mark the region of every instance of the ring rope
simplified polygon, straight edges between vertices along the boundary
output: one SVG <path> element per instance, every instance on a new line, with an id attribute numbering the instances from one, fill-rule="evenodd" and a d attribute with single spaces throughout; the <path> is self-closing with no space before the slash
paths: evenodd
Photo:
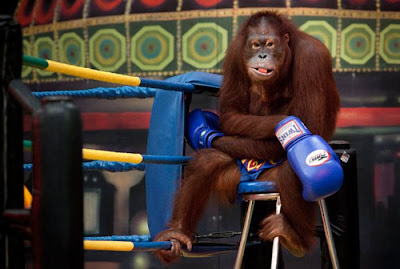
<path id="1" fill-rule="evenodd" d="M 150 251 L 158 249 L 168 249 L 172 246 L 170 241 L 142 242 L 135 242 L 135 243 L 127 241 L 107 241 L 87 240 L 83 240 L 84 250 L 91 250 L 114 251 L 126 251 L 141 250 L 145 250 Z"/>
<path id="2" fill-rule="evenodd" d="M 25 172 L 29 172 L 32 171 L 33 165 L 31 164 L 23 164 L 23 168 Z"/>
<path id="3" fill-rule="evenodd" d="M 178 83 L 166 81 L 149 79 L 144 78 L 140 78 L 141 80 L 141 84 L 139 85 L 143 86 L 160 89 L 168 90 L 173 91 L 190 92 L 194 92 L 196 89 L 195 85 L 194 85 L 190 83 Z"/>
<path id="4" fill-rule="evenodd" d="M 156 90 L 152 88 L 144 87 L 140 87 L 124 86 L 122 87 L 112 88 L 108 88 L 100 87 L 91 89 L 83 90 L 74 90 L 66 91 L 68 90 L 56 91 L 49 91 L 33 92 L 33 95 L 38 98 L 42 98 L 48 96 L 60 96 L 83 97 L 93 97 L 109 99 L 118 98 L 150 98 L 155 96 Z"/>
<path id="5" fill-rule="evenodd" d="M 144 155 L 137 153 L 128 153 L 108 151 L 101 150 L 87 149 L 82 149 L 84 159 L 94 160 L 113 161 L 133 163 L 139 163 L 164 164 L 185 164 L 192 158 L 187 156 L 174 156 L 152 155 Z"/>
<path id="6" fill-rule="evenodd" d="M 120 241 L 99 241 L 85 240 L 83 245 L 85 250 L 93 250 L 114 251 L 131 251 L 134 249 L 134 245 L 132 242 Z"/>
<path id="7" fill-rule="evenodd" d="M 84 240 L 98 241 L 102 240 L 103 241 L 121 241 L 140 242 L 151 242 L 151 236 L 147 234 L 143 235 L 120 235 L 102 236 L 88 237 L 84 237 Z"/>
<path id="8" fill-rule="evenodd" d="M 23 64 L 32 67 L 63 74 L 95 80 L 118 84 L 133 86 L 140 86 L 176 91 L 192 92 L 196 90 L 195 86 L 190 83 L 177 83 L 166 81 L 147 79 L 108 72 L 82 67 L 62 63 L 26 55 L 23 55 Z"/>
<path id="9" fill-rule="evenodd" d="M 123 162 L 134 163 L 140 163 L 143 161 L 143 157 L 141 154 L 137 153 L 131 153 L 117 152 L 100 150 L 88 149 L 82 149 L 82 154 L 84 159 L 94 160 L 113 161 Z"/>
<path id="10" fill-rule="evenodd" d="M 33 199 L 32 195 L 28 188 L 27 188 L 25 184 L 23 187 L 24 204 L 24 208 L 27 209 L 31 208 L 32 203 Z"/>
<path id="11" fill-rule="evenodd" d="M 53 61 L 34 57 L 26 55 L 23 55 L 23 63 L 26 65 L 37 68 L 58 73 L 95 80 L 113 83 L 128 85 L 132 86 L 136 86 L 140 85 L 140 79 L 141 78 L 101 71 L 88 68 L 75 66 L 61 63 Z"/>
<path id="12" fill-rule="evenodd" d="M 126 171 L 135 170 L 144 171 L 146 167 L 142 164 L 135 164 L 131 163 L 121 162 L 109 161 L 111 162 L 103 161 L 91 161 L 89 162 L 85 162 L 84 161 L 83 166 L 85 170 L 103 170 L 113 172 L 122 172 Z"/>
<path id="13" fill-rule="evenodd" d="M 104 161 L 126 163 L 133 163 L 137 164 L 141 163 L 160 164 L 186 164 L 192 157 L 186 156 L 179 156 L 157 155 L 144 155 L 137 153 L 131 153 L 108 151 L 103 150 L 87 149 L 83 148 L 82 153 L 83 159 L 91 160 Z M 32 146 L 32 142 L 28 140 L 24 140 L 24 149 L 30 150 Z"/>
<path id="14" fill-rule="evenodd" d="M 32 141 L 27 140 L 23 140 L 23 148 L 26 152 L 27 151 L 32 149 Z"/>
<path id="15" fill-rule="evenodd" d="M 83 162 L 82 165 L 82 169 L 85 170 L 99 170 L 113 172 L 123 172 L 133 170 L 145 171 L 145 167 L 144 164 L 137 164 L 118 162 L 113 161 L 109 162 L 105 161 L 91 161 L 89 162 Z M 25 172 L 29 172 L 32 171 L 33 165 L 31 164 L 25 164 L 24 163 L 23 168 Z"/>

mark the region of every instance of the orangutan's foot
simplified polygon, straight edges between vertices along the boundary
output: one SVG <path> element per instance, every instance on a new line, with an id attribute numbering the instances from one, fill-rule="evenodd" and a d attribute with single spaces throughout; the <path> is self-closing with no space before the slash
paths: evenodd
<path id="1" fill-rule="evenodd" d="M 159 258 L 163 263 L 168 264 L 179 260 L 181 255 L 181 244 L 186 245 L 187 250 L 191 252 L 192 246 L 192 239 L 179 228 L 170 228 L 172 229 L 165 230 L 161 232 L 155 237 L 154 241 L 171 241 L 171 249 L 167 250 L 157 250 L 152 253 Z"/>
<path id="2" fill-rule="evenodd" d="M 259 231 L 259 235 L 262 240 L 269 241 L 273 241 L 274 238 L 278 236 L 280 237 L 280 243 L 293 255 L 297 257 L 301 257 L 305 255 L 307 249 L 301 244 L 301 240 L 298 234 L 287 221 L 283 214 L 279 214 L 277 215 L 271 215 L 264 219 L 261 223 L 261 228 Z"/>

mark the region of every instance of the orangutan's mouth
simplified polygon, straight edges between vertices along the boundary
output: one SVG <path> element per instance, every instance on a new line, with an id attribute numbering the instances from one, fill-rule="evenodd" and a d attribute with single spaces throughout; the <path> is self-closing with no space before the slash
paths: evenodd
<path id="1" fill-rule="evenodd" d="M 254 68 L 255 70 L 261 73 L 268 74 L 274 71 L 271 69 L 267 69 L 259 67 L 260 68 Z"/>
<path id="2" fill-rule="evenodd" d="M 267 77 L 271 76 L 274 72 L 274 70 L 269 68 L 259 67 L 252 67 L 251 69 L 256 75 L 261 76 L 267 76 Z"/>

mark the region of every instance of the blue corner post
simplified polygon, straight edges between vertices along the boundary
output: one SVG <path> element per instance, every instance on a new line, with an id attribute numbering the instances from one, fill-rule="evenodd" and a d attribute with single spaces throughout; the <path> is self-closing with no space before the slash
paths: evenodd
<path id="1" fill-rule="evenodd" d="M 160 90 L 156 94 L 154 101 L 148 137 L 147 154 L 152 155 L 159 155 L 182 156 L 184 148 L 184 94 L 181 92 L 176 92 Z M 146 203 L 148 215 L 148 224 L 152 238 L 160 232 L 165 229 L 171 215 L 172 207 L 173 197 L 179 185 L 182 169 L 182 165 L 146 164 Z"/>
<path id="2" fill-rule="evenodd" d="M 185 96 L 183 92 L 177 91 L 173 91 L 157 90 L 154 101 L 148 137 L 147 154 L 155 155 L 183 156 L 184 150 Z M 148 217 L 148 224 L 152 238 L 166 228 L 172 213 L 172 205 L 174 196 L 179 186 L 182 173 L 182 165 L 146 164 L 146 198 Z M 192 72 L 168 78 L 167 81 L 177 83 L 181 83 L 187 85 L 192 84 L 193 88 L 190 92 L 206 92 L 215 93 L 219 90 L 222 80 L 222 76 L 214 74 L 202 72 Z"/>

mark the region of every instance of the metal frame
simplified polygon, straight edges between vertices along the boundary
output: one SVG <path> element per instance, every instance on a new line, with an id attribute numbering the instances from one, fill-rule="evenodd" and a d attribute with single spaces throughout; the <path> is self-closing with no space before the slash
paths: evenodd
<path id="1" fill-rule="evenodd" d="M 331 260 L 333 268 L 335 269 L 339 269 L 340 268 L 336 251 L 335 243 L 333 238 L 328 215 L 327 208 L 325 201 L 325 199 L 320 199 L 318 202 L 320 209 L 322 222 L 323 222 L 324 231 L 328 247 Z"/>
<path id="2" fill-rule="evenodd" d="M 281 201 L 279 193 L 260 193 L 256 194 L 245 194 L 241 196 L 244 200 L 249 202 L 246 215 L 241 238 L 237 255 L 234 267 L 234 269 L 240 269 L 242 264 L 245 248 L 250 227 L 250 224 L 254 208 L 255 202 L 256 200 L 263 201 L 276 200 L 276 214 L 280 214 L 281 205 Z M 332 235 L 326 204 L 324 199 L 320 199 L 318 202 L 320 210 L 326 239 L 333 268 L 336 269 L 340 269 L 338 260 L 334 241 Z M 271 262 L 271 269 L 276 269 L 278 264 L 279 241 L 279 237 L 275 237 L 273 241 L 272 255 Z"/>

